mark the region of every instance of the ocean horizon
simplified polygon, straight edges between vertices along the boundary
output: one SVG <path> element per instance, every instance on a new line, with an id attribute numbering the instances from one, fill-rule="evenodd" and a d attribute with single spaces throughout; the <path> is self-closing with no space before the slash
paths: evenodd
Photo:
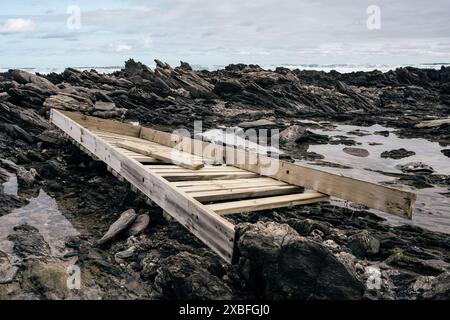
<path id="1" fill-rule="evenodd" d="M 367 72 L 376 70 L 386 72 L 403 67 L 411 67 L 425 69 L 440 69 L 442 66 L 449 67 L 450 63 L 425 63 L 421 64 L 349 64 L 278 64 L 260 65 L 263 69 L 270 70 L 274 70 L 278 67 L 283 67 L 293 70 L 297 69 L 304 70 L 314 70 L 327 72 L 334 71 L 341 73 L 359 72 L 360 71 Z M 81 71 L 93 69 L 100 73 L 108 74 L 123 69 L 124 66 L 81 66 L 74 67 L 69 66 L 65 67 L 0 67 L 0 72 L 6 72 L 11 69 L 18 69 L 33 73 L 46 74 L 63 72 L 68 67 Z M 228 65 L 207 65 L 191 64 L 191 67 L 195 70 L 202 70 L 213 71 L 225 68 Z M 152 69 L 156 68 L 156 63 L 146 64 Z"/>

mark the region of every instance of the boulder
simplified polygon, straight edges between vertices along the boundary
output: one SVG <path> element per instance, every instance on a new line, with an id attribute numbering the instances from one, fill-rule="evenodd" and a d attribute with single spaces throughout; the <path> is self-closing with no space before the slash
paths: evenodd
<path id="1" fill-rule="evenodd" d="M 233 299 L 232 291 L 228 285 L 221 279 L 210 273 L 205 265 L 205 261 L 202 257 L 186 252 L 182 252 L 176 255 L 168 257 L 162 261 L 154 281 L 156 289 L 167 299 L 171 300 L 175 299 L 200 300 L 228 300 Z"/>
<path id="2" fill-rule="evenodd" d="M 374 237 L 366 230 L 365 230 L 353 235 L 348 238 L 348 244 L 354 255 L 360 258 L 369 257 L 377 254 L 380 248 L 380 244 L 379 240 Z"/>
<path id="3" fill-rule="evenodd" d="M 10 74 L 12 78 L 12 79 L 21 84 L 24 84 L 31 83 L 37 86 L 39 89 L 48 91 L 53 92 L 57 92 L 59 89 L 52 83 L 48 80 L 44 78 L 37 75 L 20 70 L 10 70 Z"/>
<path id="4" fill-rule="evenodd" d="M 273 222 L 259 222 L 255 224 L 241 224 L 237 226 L 238 267 L 243 276 L 260 295 L 263 299 L 360 299 L 364 292 L 364 286 L 349 269 L 332 254 L 330 250 L 320 243 L 301 236 L 287 224 L 280 224 Z"/>
<path id="5" fill-rule="evenodd" d="M 422 173 L 426 174 L 433 173 L 434 169 L 430 166 L 427 165 L 421 162 L 409 162 L 409 163 L 402 165 L 395 166 L 403 172 L 408 173 Z"/>
<path id="6" fill-rule="evenodd" d="M 450 158 L 450 149 L 444 149 L 440 151 L 442 152 L 441 153 Z"/>
<path id="7" fill-rule="evenodd" d="M 111 225 L 109 229 L 106 233 L 98 242 L 99 245 L 103 245 L 107 243 L 116 237 L 130 226 L 135 220 L 137 216 L 137 215 L 133 209 L 130 209 L 122 213 L 118 220 L 117 220 Z"/>
<path id="8" fill-rule="evenodd" d="M 244 89 L 242 85 L 238 80 L 232 79 L 229 79 L 225 80 L 221 80 L 216 83 L 214 87 L 213 92 L 219 95 L 226 96 L 241 93 Z"/>

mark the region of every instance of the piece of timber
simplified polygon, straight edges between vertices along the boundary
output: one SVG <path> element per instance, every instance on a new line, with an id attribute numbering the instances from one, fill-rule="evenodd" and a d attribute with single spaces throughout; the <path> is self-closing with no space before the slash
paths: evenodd
<path id="1" fill-rule="evenodd" d="M 246 179 L 249 180 L 255 180 L 254 184 L 249 182 L 243 183 L 235 182 L 244 179 L 226 180 L 222 180 L 232 182 L 228 184 L 224 183 L 219 183 L 213 184 L 214 183 L 186 186 L 177 186 L 185 192 L 206 191 L 218 190 L 229 189 L 235 189 L 264 187 L 283 186 L 292 186 L 283 182 L 279 182 L 275 180 L 271 180 L 274 182 L 261 182 L 259 178 L 255 178 L 253 179 Z M 209 182 L 220 181 L 218 180 L 213 180 Z"/>
<path id="2" fill-rule="evenodd" d="M 120 142 L 116 145 L 122 148 L 143 154 L 154 158 L 160 160 L 173 163 L 187 169 L 197 170 L 204 167 L 204 162 L 193 159 L 192 155 L 173 149 L 169 152 L 160 150 L 155 150 L 148 147 L 145 147 L 133 142 Z"/>
<path id="3" fill-rule="evenodd" d="M 252 172 L 206 172 L 190 173 L 192 172 L 186 173 L 154 173 L 163 177 L 169 181 L 173 182 L 174 181 L 210 180 L 215 179 L 225 180 L 245 178 L 256 178 L 259 176 Z"/>
<path id="4" fill-rule="evenodd" d="M 187 194 L 174 188 L 167 180 L 149 171 L 140 163 L 128 157 L 85 128 L 93 123 L 90 117 L 79 116 L 79 114 L 52 109 L 50 117 L 51 122 L 92 153 L 96 155 L 122 177 L 132 184 L 185 227 L 227 262 L 231 263 L 233 254 L 235 231 L 233 224 L 221 217 L 198 201 Z M 110 129 L 121 133 L 120 123 L 111 124 L 106 120 L 98 120 L 96 128 L 101 127 L 101 123 L 107 122 Z"/>
<path id="5" fill-rule="evenodd" d="M 238 213 L 246 213 L 255 211 L 300 205 L 309 204 L 328 200 L 329 197 L 321 193 L 313 192 L 308 193 L 304 193 L 271 197 L 237 201 L 212 204 L 206 206 L 215 212 L 221 215 L 226 215 Z"/>
<path id="6" fill-rule="evenodd" d="M 265 185 L 289 185 L 287 183 L 270 178 L 264 177 L 260 177 L 256 178 L 246 179 L 224 180 L 220 180 L 190 181 L 186 181 L 172 182 L 173 185 L 179 187 L 185 187 L 217 185 L 224 185 L 224 186 L 237 184 L 241 185 L 245 185 L 250 183 L 252 184 L 257 183 Z"/>
<path id="7" fill-rule="evenodd" d="M 332 196 L 364 205 L 368 207 L 403 217 L 412 219 L 412 212 L 416 198 L 416 193 L 405 191 L 373 183 L 323 171 L 313 168 L 272 158 L 247 151 L 230 147 L 225 147 L 201 141 L 197 142 L 188 137 L 178 136 L 149 128 L 141 127 L 140 137 L 171 147 L 181 144 L 191 145 L 193 154 L 200 156 L 223 156 L 227 164 L 243 169 L 271 177 L 295 185 L 318 191 Z M 245 159 L 248 161 L 237 161 L 237 159 Z M 195 148 L 196 145 L 203 148 Z M 247 159 L 255 160 L 253 162 Z"/>
<path id="8" fill-rule="evenodd" d="M 201 202 L 224 201 L 228 200 L 248 198 L 265 197 L 272 196 L 283 195 L 301 192 L 302 188 L 295 186 L 268 186 L 264 187 L 239 188 L 235 189 L 227 189 L 208 191 L 202 191 L 186 192 L 191 196 Z"/>
<path id="9" fill-rule="evenodd" d="M 319 170 L 298 164 L 290 163 L 260 155 L 255 156 L 253 152 L 209 143 L 169 133 L 163 132 L 150 128 L 138 127 L 113 121 L 94 118 L 72 113 L 71 118 L 77 121 L 84 119 L 86 126 L 96 129 L 140 138 L 172 148 L 182 145 L 184 151 L 191 147 L 191 153 L 200 157 L 210 157 L 219 163 L 224 160 L 233 159 L 238 154 L 240 158 L 256 158 L 256 162 L 248 162 L 240 163 L 235 161 L 232 165 L 247 170 L 269 176 L 288 183 L 325 193 L 342 199 L 355 202 L 379 210 L 404 217 L 412 218 L 412 210 L 416 197 L 415 193 L 408 191 L 404 191 L 381 185 Z"/>

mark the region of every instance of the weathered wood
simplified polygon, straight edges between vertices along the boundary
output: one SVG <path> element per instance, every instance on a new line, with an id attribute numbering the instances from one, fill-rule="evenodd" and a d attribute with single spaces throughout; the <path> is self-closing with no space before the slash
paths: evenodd
<path id="1" fill-rule="evenodd" d="M 256 178 L 259 176 L 252 172 L 209 172 L 187 173 L 179 173 L 173 172 L 175 173 L 159 173 L 157 174 L 172 182 L 175 181 L 209 180 L 217 179 L 224 180 L 229 179 L 252 178 Z"/>
<path id="2" fill-rule="evenodd" d="M 248 200 L 244 200 L 231 202 L 227 202 L 207 205 L 208 208 L 221 215 L 226 215 L 238 213 L 245 213 L 257 211 L 291 206 L 309 204 L 328 200 L 328 196 L 315 192 L 311 192 L 309 193 L 304 193 L 271 197 Z"/>
<path id="3" fill-rule="evenodd" d="M 450 124 L 450 118 L 443 118 L 445 119 L 428 120 L 419 122 L 419 123 L 415 125 L 415 127 L 420 128 L 429 128 L 438 127 L 446 124 Z"/>
<path id="4" fill-rule="evenodd" d="M 256 183 L 264 185 L 288 185 L 287 183 L 270 178 L 264 177 L 258 177 L 256 178 L 245 179 L 223 180 L 218 179 L 216 180 L 212 180 L 198 181 L 196 180 L 192 181 L 188 180 L 186 181 L 172 182 L 173 185 L 179 187 L 205 186 L 214 185 L 226 185 L 224 186 L 233 185 L 241 185 L 254 184 Z"/>
<path id="5" fill-rule="evenodd" d="M 85 128 L 86 125 L 92 123 L 92 121 L 85 122 L 82 117 L 72 113 L 55 110 L 51 110 L 51 122 L 68 134 L 73 139 L 95 154 L 108 165 L 155 202 L 159 206 L 195 235 L 226 261 L 231 262 L 233 253 L 235 232 L 233 224 L 218 215 L 187 194 L 174 188 L 168 181 L 144 168 L 142 164 L 126 156 Z"/>
<path id="6" fill-rule="evenodd" d="M 227 163 L 242 169 L 269 176 L 287 183 L 315 190 L 335 197 L 365 205 L 365 206 L 410 219 L 412 218 L 412 211 L 416 198 L 415 193 L 392 188 L 374 183 L 331 173 L 301 165 L 297 163 L 291 163 L 261 155 L 256 154 L 252 152 L 232 147 L 213 146 L 215 150 L 220 150 L 219 154 L 222 154 Z M 168 146 L 175 146 L 181 144 L 192 145 L 196 142 L 189 138 L 166 133 L 162 133 L 153 129 L 145 128 L 141 129 L 140 137 L 146 139 L 156 139 L 158 143 Z M 212 144 L 205 142 L 201 142 L 203 147 L 206 148 Z M 193 150 L 197 155 L 201 155 L 201 152 Z"/>
<path id="7" fill-rule="evenodd" d="M 218 180 L 196 181 L 199 182 L 208 182 L 208 184 L 203 184 L 183 186 L 176 186 L 185 192 L 206 191 L 220 190 L 229 189 L 237 189 L 257 187 L 262 187 L 285 186 L 291 186 L 283 182 L 281 182 L 271 179 L 273 181 L 261 181 L 258 177 L 253 179 L 244 179 L 222 180 Z M 247 182 L 235 182 L 243 180 L 255 180 L 255 183 Z M 219 183 L 214 183 L 214 181 L 223 181 Z M 227 181 L 230 183 L 223 183 Z"/>
<path id="8" fill-rule="evenodd" d="M 171 151 L 159 150 L 155 150 L 145 146 L 132 142 L 120 142 L 116 145 L 122 148 L 143 154 L 154 158 L 160 160 L 176 164 L 184 168 L 195 170 L 200 169 L 204 167 L 204 162 L 200 161 L 194 159 L 191 154 L 189 154 L 173 149 Z"/>
<path id="9" fill-rule="evenodd" d="M 207 191 L 199 191 L 187 192 L 186 190 L 182 190 L 186 192 L 191 196 L 201 202 L 223 201 L 236 199 L 251 198 L 273 196 L 289 194 L 301 192 L 302 188 L 294 186 L 265 186 L 263 187 L 237 188 L 238 189 L 227 189 Z"/>

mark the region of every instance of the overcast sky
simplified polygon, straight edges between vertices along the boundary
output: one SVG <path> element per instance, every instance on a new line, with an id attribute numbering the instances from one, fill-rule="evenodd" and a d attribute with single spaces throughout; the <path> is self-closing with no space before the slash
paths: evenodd
<path id="1" fill-rule="evenodd" d="M 26 67 L 111 66 L 122 65 L 123 61 L 131 57 L 146 63 L 151 63 L 155 57 L 175 65 L 181 60 L 203 65 L 221 65 L 240 62 L 263 64 L 326 64 L 339 63 L 408 64 L 450 62 L 450 0 L 425 1 L 421 0 L 342 0 L 277 0 L 137 0 L 133 1 L 107 0 L 25 0 L 3 2 L 0 11 L 0 67 Z M 373 22 L 368 29 L 367 20 L 371 19 L 373 11 L 368 14 L 367 9 L 371 4 L 380 7 L 380 30 Z M 80 20 L 77 19 L 76 8 L 80 9 Z"/>

